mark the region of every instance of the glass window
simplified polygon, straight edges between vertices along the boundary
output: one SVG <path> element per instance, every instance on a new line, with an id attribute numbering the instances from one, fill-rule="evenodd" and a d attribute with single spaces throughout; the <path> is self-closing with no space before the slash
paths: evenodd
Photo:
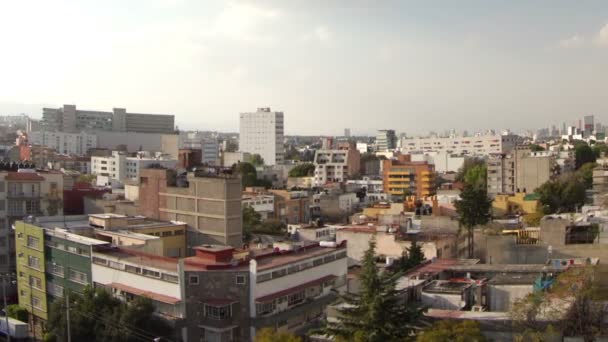
<path id="1" fill-rule="evenodd" d="M 58 276 L 63 277 L 64 275 L 64 267 L 61 265 L 60 265 L 53 263 L 47 263 L 47 271 L 52 274 Z"/>
<path id="2" fill-rule="evenodd" d="M 37 296 L 32 296 L 32 306 L 37 309 L 42 309 L 42 306 L 40 298 L 36 297 Z"/>
<path id="3" fill-rule="evenodd" d="M 231 305 L 221 306 L 216 306 L 205 304 L 205 317 L 213 319 L 223 320 L 224 319 L 228 319 L 232 316 L 231 313 Z"/>
<path id="4" fill-rule="evenodd" d="M 72 281 L 83 284 L 88 284 L 88 278 L 86 273 L 71 269 L 69 269 L 69 279 Z"/>
<path id="5" fill-rule="evenodd" d="M 39 258 L 34 256 L 28 255 L 28 266 L 36 269 L 40 269 L 40 262 Z"/>
<path id="6" fill-rule="evenodd" d="M 63 297 L 63 293 L 64 289 L 63 286 L 51 283 L 47 283 L 47 293 L 48 293 L 56 297 Z"/>
<path id="7" fill-rule="evenodd" d="M 198 275 L 190 275 L 189 278 L 189 284 L 192 285 L 198 285 L 199 283 L 199 279 Z"/>
<path id="8" fill-rule="evenodd" d="M 295 293 L 288 296 L 288 304 L 289 306 L 294 305 L 300 303 L 304 300 L 305 296 L 304 290 L 299 292 Z"/>
<path id="9" fill-rule="evenodd" d="M 31 248 L 39 249 L 40 247 L 40 242 L 39 238 L 32 236 L 28 235 L 27 238 L 27 246 Z"/>
<path id="10" fill-rule="evenodd" d="M 246 276 L 244 275 L 237 275 L 236 278 L 236 284 L 238 285 L 242 285 L 246 283 Z"/>
<path id="11" fill-rule="evenodd" d="M 34 288 L 41 290 L 43 290 L 42 287 L 42 282 L 40 278 L 33 276 L 30 275 L 29 278 L 29 285 Z"/>

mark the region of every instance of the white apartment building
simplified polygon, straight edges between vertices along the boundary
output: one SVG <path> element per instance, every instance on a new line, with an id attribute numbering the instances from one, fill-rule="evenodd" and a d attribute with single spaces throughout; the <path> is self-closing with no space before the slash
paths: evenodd
<path id="1" fill-rule="evenodd" d="M 518 137 L 515 135 L 503 135 L 491 134 L 487 135 L 460 137 L 455 136 L 451 137 L 415 137 L 411 138 L 407 137 L 402 138 L 401 143 L 401 152 L 405 154 L 430 152 L 432 151 L 452 154 L 469 156 L 474 155 L 488 155 L 492 153 L 509 153 L 517 143 Z"/>
<path id="2" fill-rule="evenodd" d="M 258 154 L 263 158 L 266 165 L 282 164 L 284 160 L 284 154 L 285 154 L 283 142 L 284 138 L 284 116 L 283 112 L 274 112 L 267 108 L 258 108 L 256 112 L 240 113 L 240 130 L 239 151 L 253 154 Z"/>
<path id="3" fill-rule="evenodd" d="M 201 150 L 202 155 L 201 162 L 208 165 L 219 165 L 220 163 L 219 157 L 220 147 L 216 134 L 205 132 L 180 132 L 179 137 L 179 148 L 198 150 Z"/>
<path id="4" fill-rule="evenodd" d="M 113 151 L 112 156 L 104 157 L 91 157 L 91 166 L 92 174 L 105 177 L 112 183 L 117 182 L 121 183 L 127 180 L 139 180 L 140 170 L 151 165 L 159 165 L 171 169 L 177 166 L 178 161 L 164 154 L 160 153 L 152 154 L 148 152 L 138 152 L 137 157 L 129 157 L 125 152 L 119 151 Z"/>
<path id="5" fill-rule="evenodd" d="M 344 182 L 349 178 L 360 172 L 360 153 L 356 149 L 354 144 L 341 144 L 335 149 L 321 149 L 316 151 L 314 159 L 315 170 L 314 175 L 314 186 L 320 186 L 329 183 L 340 183 Z"/>
<path id="6" fill-rule="evenodd" d="M 34 145 L 40 145 L 52 148 L 62 154 L 85 155 L 89 149 L 98 147 L 98 139 L 96 135 L 84 132 L 76 133 L 70 133 L 55 131 L 38 131 L 29 133 L 28 138 L 29 142 Z"/>
<path id="7" fill-rule="evenodd" d="M 242 207 L 251 206 L 256 212 L 260 214 L 262 221 L 273 217 L 274 211 L 274 195 L 270 194 L 256 193 L 244 192 L 242 196 Z"/>
<path id="8" fill-rule="evenodd" d="M 411 155 L 411 161 L 425 161 L 431 164 L 434 164 L 436 172 L 441 173 L 453 172 L 457 172 L 463 165 L 466 157 L 462 155 L 455 154 L 451 154 L 446 152 L 442 152 L 430 151 L 432 152 L 419 153 Z"/>

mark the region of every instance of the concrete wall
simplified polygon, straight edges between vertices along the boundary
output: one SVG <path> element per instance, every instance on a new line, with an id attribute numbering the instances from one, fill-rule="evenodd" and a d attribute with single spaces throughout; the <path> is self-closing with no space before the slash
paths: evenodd
<path id="1" fill-rule="evenodd" d="M 423 291 L 421 295 L 421 299 L 423 306 L 435 309 L 454 310 L 459 310 L 461 305 L 462 299 L 461 294 L 445 294 L 431 293 Z"/>
<path id="2" fill-rule="evenodd" d="M 500 285 L 488 284 L 488 295 L 489 299 L 487 304 L 489 311 L 507 312 L 511 310 L 513 303 L 533 292 L 533 285 Z"/>

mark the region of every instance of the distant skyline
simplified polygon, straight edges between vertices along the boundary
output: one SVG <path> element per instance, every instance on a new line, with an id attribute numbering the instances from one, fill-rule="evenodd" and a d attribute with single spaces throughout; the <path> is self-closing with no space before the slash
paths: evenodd
<path id="1" fill-rule="evenodd" d="M 175 114 L 179 128 L 238 132 L 238 114 L 266 106 L 285 113 L 286 135 L 342 135 L 345 128 L 351 128 L 351 135 L 370 134 L 385 127 L 412 135 L 435 132 L 510 128 L 515 131 L 574 122 L 585 115 L 594 115 L 597 122 L 608 123 L 608 2 L 556 0 L 529 1 L 448 1 L 442 2 L 353 0 L 349 1 L 302 0 L 216 1 L 170 0 L 42 1 L 4 1 L 0 9 L 0 115 L 25 112 L 39 118 L 43 107 L 76 104 L 78 108 L 109 111 L 116 106 L 136 112 Z"/>

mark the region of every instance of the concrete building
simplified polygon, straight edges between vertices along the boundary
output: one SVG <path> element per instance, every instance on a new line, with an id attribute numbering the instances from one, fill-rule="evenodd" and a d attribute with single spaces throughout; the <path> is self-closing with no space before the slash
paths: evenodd
<path id="1" fill-rule="evenodd" d="M 44 131 L 57 131 L 74 133 L 85 130 L 88 131 L 105 131 L 128 132 L 153 133 L 171 133 L 175 132 L 174 115 L 143 114 L 127 113 L 125 108 L 114 108 L 112 112 L 108 112 L 84 110 L 77 110 L 75 105 L 65 105 L 61 108 L 43 108 L 43 115 L 41 125 Z"/>
<path id="2" fill-rule="evenodd" d="M 403 155 L 399 154 L 395 160 L 384 160 L 382 165 L 383 173 L 383 184 L 384 192 L 396 196 L 402 196 L 407 193 L 414 194 L 419 197 L 429 196 L 435 194 L 435 183 L 434 185 L 435 173 L 434 166 L 426 162 L 412 162 L 409 155 Z"/>
<path id="3" fill-rule="evenodd" d="M 196 256 L 184 260 L 186 277 L 185 292 L 187 298 L 196 298 L 192 305 L 187 305 L 187 317 L 198 318 L 193 322 L 188 321 L 188 340 L 197 341 L 203 338 L 215 341 L 248 341 L 254 338 L 258 330 L 264 327 L 272 327 L 280 331 L 303 333 L 316 324 L 323 315 L 325 307 L 336 299 L 336 294 L 344 291 L 347 277 L 346 244 L 334 244 L 330 247 L 322 247 L 317 244 L 295 244 L 275 243 L 272 248 L 257 250 L 246 253 L 221 246 L 201 246 L 196 248 Z"/>
<path id="4" fill-rule="evenodd" d="M 593 186 L 592 190 L 593 200 L 593 204 L 597 206 L 607 206 L 606 196 L 608 195 L 608 159 L 597 159 L 598 166 L 595 167 L 593 171 Z"/>
<path id="5" fill-rule="evenodd" d="M 226 167 L 232 167 L 232 166 L 241 162 L 246 162 L 250 160 L 251 159 L 251 155 L 250 153 L 238 152 L 222 152 L 221 157 L 221 166 Z"/>
<path id="6" fill-rule="evenodd" d="M 360 154 L 352 143 L 339 143 L 336 149 L 320 149 L 315 152 L 314 163 L 315 167 L 314 180 L 316 186 L 320 186 L 327 183 L 342 183 L 360 173 Z"/>
<path id="7" fill-rule="evenodd" d="M 11 227 L 16 220 L 31 215 L 61 215 L 63 207 L 63 175 L 59 172 L 52 171 L 48 172 L 38 171 L 31 169 L 20 169 L 14 171 L 5 165 L 0 165 L 0 273 L 14 273 L 16 268 L 15 254 L 14 233 Z M 13 293 L 14 288 L 9 286 L 8 290 L 9 294 Z"/>
<path id="8" fill-rule="evenodd" d="M 508 153 L 518 143 L 518 137 L 514 135 L 500 135 L 493 134 L 489 135 L 483 135 L 468 137 L 464 136 L 460 137 L 456 136 L 446 137 L 413 137 L 411 138 L 405 137 L 401 139 L 401 153 L 411 153 L 428 152 L 433 151 L 459 155 L 488 155 L 492 153 Z"/>
<path id="9" fill-rule="evenodd" d="M 64 154 L 68 154 L 80 156 L 86 155 L 90 149 L 98 147 L 97 134 L 89 133 L 83 131 L 76 133 L 72 133 L 57 131 L 35 131 L 28 134 L 28 139 L 31 144 L 44 146 L 52 148 L 58 152 Z"/>
<path id="10" fill-rule="evenodd" d="M 275 203 L 274 199 L 275 195 L 271 193 L 267 193 L 266 191 L 261 191 L 260 189 L 246 188 L 242 195 L 242 207 L 248 206 L 252 207 L 255 211 L 260 214 L 262 221 L 274 217 Z"/>
<path id="11" fill-rule="evenodd" d="M 556 171 L 556 162 L 555 153 L 550 151 L 532 152 L 528 145 L 522 145 L 514 148 L 511 154 L 491 154 L 488 159 L 488 172 L 487 179 L 488 193 L 491 197 L 497 194 L 513 194 L 517 192 L 532 192 L 544 183 L 552 178 Z"/>
<path id="12" fill-rule="evenodd" d="M 165 221 L 177 221 L 184 222 L 188 225 L 187 239 L 189 247 L 212 243 L 242 247 L 242 202 L 241 181 L 239 177 L 215 168 L 208 168 L 189 173 L 185 176 L 176 177 L 174 171 L 163 169 L 143 169 L 140 174 L 139 211 L 141 215 Z"/>
<path id="13" fill-rule="evenodd" d="M 356 189 L 359 188 L 365 188 L 367 193 L 383 193 L 384 190 L 383 185 L 383 179 L 375 179 L 368 177 L 363 177 L 360 179 L 354 180 L 350 180 L 346 181 L 347 188 L 351 186 Z"/>
<path id="14" fill-rule="evenodd" d="M 275 195 L 275 201 L 274 218 L 287 224 L 293 224 L 308 223 L 311 218 L 311 198 L 307 191 L 302 191 L 278 190 L 272 189 L 268 191 Z"/>
<path id="15" fill-rule="evenodd" d="M 414 161 L 427 162 L 433 164 L 436 172 L 441 173 L 448 173 L 457 172 L 464 164 L 466 157 L 462 155 L 452 154 L 444 152 L 436 152 L 426 152 L 423 154 L 411 154 L 411 160 Z"/>
<path id="16" fill-rule="evenodd" d="M 160 165 L 161 167 L 173 169 L 177 166 L 178 161 L 160 153 L 152 154 L 148 152 L 138 152 L 135 157 L 129 157 L 127 153 L 119 151 L 113 151 L 111 156 L 107 157 L 91 157 L 91 164 L 92 174 L 104 177 L 107 177 L 111 183 L 117 182 L 122 183 L 128 180 L 134 181 L 138 181 L 141 170 L 152 165 Z M 109 185 L 107 184 L 99 184 L 99 176 L 98 185 Z"/>
<path id="17" fill-rule="evenodd" d="M 394 130 L 378 130 L 376 137 L 376 151 L 383 151 L 394 150 L 397 146 L 397 138 Z"/>
<path id="18" fill-rule="evenodd" d="M 239 151 L 254 154 L 258 154 L 263 158 L 266 165 L 283 164 L 285 152 L 283 143 L 284 137 L 284 116 L 283 112 L 273 112 L 268 108 L 258 108 L 256 112 L 241 113 L 239 127 L 240 131 L 239 144 Z"/>

